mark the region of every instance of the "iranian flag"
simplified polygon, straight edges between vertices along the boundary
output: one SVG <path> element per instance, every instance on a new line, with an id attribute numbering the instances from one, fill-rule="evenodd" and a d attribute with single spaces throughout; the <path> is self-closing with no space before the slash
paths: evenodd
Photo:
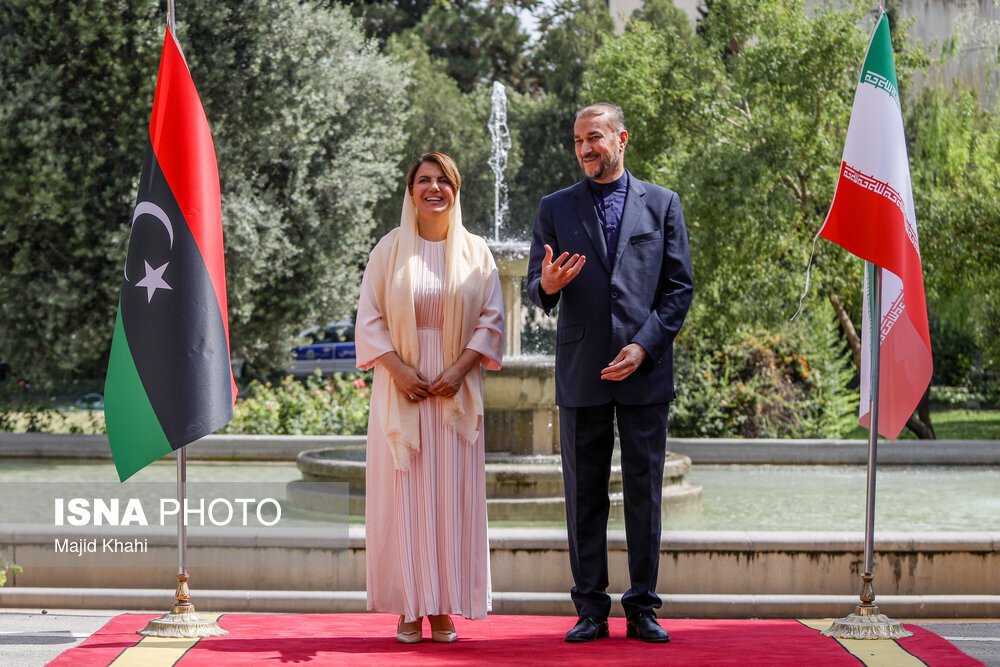
<path id="1" fill-rule="evenodd" d="M 221 219 L 220 188 L 215 150 L 203 107 L 178 44 L 168 27 L 165 36 L 141 174 L 105 386 L 105 410 L 108 436 L 116 468 L 122 481 L 160 457 L 224 426 L 231 418 L 237 392 L 230 364 L 226 288 Z"/>
<path id="2" fill-rule="evenodd" d="M 882 13 L 871 39 L 857 88 L 838 182 L 831 207 L 819 234 L 882 269 L 881 311 L 878 315 L 881 342 L 878 433 L 894 440 L 911 416 L 929 384 L 932 372 L 932 360 L 919 245 L 907 154 L 888 20 Z M 866 306 L 863 318 L 860 423 L 870 429 L 872 314 Z M 868 271 L 864 272 L 866 302 L 873 285 Z"/>

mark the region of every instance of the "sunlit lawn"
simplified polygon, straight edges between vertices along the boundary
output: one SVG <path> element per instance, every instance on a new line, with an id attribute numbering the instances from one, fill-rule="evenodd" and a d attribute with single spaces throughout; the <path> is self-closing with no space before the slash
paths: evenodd
<path id="1" fill-rule="evenodd" d="M 950 408 L 946 409 L 931 410 L 931 421 L 938 439 L 947 440 L 1000 440 L 1000 410 Z M 866 439 L 868 435 L 868 430 L 858 426 L 849 437 L 856 439 Z M 905 428 L 900 435 L 900 439 L 915 439 L 915 435 Z"/>

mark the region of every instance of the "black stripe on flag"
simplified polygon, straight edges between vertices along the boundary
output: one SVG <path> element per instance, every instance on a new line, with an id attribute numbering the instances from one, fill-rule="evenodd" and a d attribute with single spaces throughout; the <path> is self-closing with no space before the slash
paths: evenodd
<path id="1" fill-rule="evenodd" d="M 228 347 L 221 311 L 204 260 L 160 167 L 151 144 L 147 141 L 121 296 L 122 322 L 132 357 L 151 405 L 172 448 L 176 449 L 223 426 L 231 417 L 233 400 L 230 380 Z"/>

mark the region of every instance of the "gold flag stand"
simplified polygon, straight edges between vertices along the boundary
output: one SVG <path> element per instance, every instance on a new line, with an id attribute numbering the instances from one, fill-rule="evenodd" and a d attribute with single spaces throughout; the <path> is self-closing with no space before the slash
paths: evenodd
<path id="1" fill-rule="evenodd" d="M 892 619 L 881 613 L 878 606 L 874 604 L 874 594 L 872 586 L 872 576 L 869 572 L 862 576 L 863 588 L 860 596 L 862 603 L 857 606 L 854 613 L 837 620 L 826 630 L 820 633 L 824 636 L 849 639 L 896 639 L 910 637 L 913 633 L 905 629 L 901 622 Z"/>
<path id="2" fill-rule="evenodd" d="M 874 603 L 875 597 L 873 586 L 873 552 L 875 486 L 877 459 L 879 385 L 880 360 L 882 268 L 866 262 L 868 285 L 874 285 L 871 290 L 869 321 L 871 325 L 871 374 L 869 438 L 865 543 L 865 569 L 862 579 L 861 603 L 852 614 L 837 620 L 826 630 L 821 633 L 825 636 L 846 639 L 895 639 L 913 636 L 900 622 L 883 615 Z"/>
<path id="3" fill-rule="evenodd" d="M 177 452 L 178 480 L 178 498 L 180 506 L 178 521 L 178 567 L 176 596 L 176 602 L 167 614 L 149 621 L 145 628 L 136 632 L 140 635 L 158 637 L 185 638 L 196 638 L 228 635 L 228 631 L 220 628 L 216 621 L 199 616 L 191 603 L 186 562 L 186 514 L 185 510 L 186 476 L 186 449 L 182 446 Z"/>
<path id="4" fill-rule="evenodd" d="M 220 636 L 229 635 L 228 631 L 221 629 L 215 621 L 197 614 L 194 607 L 190 602 L 187 573 L 177 574 L 178 582 L 176 596 L 176 604 L 172 607 L 170 612 L 160 617 L 150 620 L 144 629 L 137 631 L 139 635 L 158 637 L 185 638 Z"/>

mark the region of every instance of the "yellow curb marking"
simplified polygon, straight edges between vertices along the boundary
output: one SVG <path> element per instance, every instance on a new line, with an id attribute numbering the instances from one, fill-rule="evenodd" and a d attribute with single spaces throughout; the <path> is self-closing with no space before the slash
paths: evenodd
<path id="1" fill-rule="evenodd" d="M 185 653 L 197 644 L 202 638 L 173 638 L 144 636 L 138 643 L 122 652 L 109 666 L 120 667 L 151 667 L 170 666 L 174 665 L 183 657 Z M 200 613 L 202 617 L 215 622 L 222 614 L 208 614 Z"/>
<path id="2" fill-rule="evenodd" d="M 868 640 L 829 638 L 838 642 L 851 654 L 857 658 L 865 665 L 869 667 L 926 667 L 927 663 L 914 656 L 901 647 L 896 640 Z M 834 619 L 798 619 L 802 624 L 821 632 L 829 628 Z"/>

